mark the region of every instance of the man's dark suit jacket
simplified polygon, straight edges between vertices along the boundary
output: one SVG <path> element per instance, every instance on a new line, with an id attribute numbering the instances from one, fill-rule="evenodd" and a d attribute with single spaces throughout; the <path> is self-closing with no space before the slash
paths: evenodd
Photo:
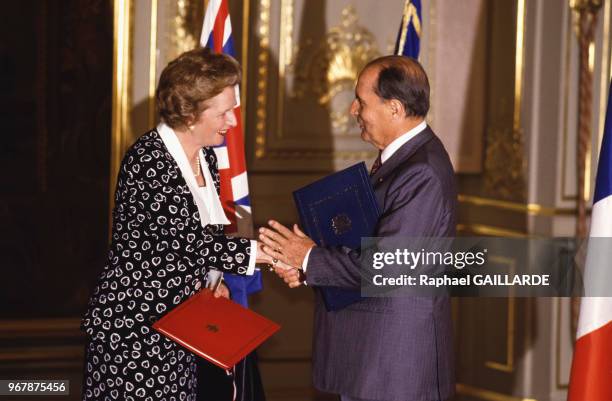
<path id="1" fill-rule="evenodd" d="M 444 400 L 450 398 L 454 391 L 453 347 L 450 302 L 448 297 L 406 297 L 368 298 L 338 311 L 327 312 L 317 291 L 315 310 L 313 365 L 314 384 L 319 390 L 371 400 L 397 401 Z M 374 237 L 450 237 L 455 235 L 457 194 L 453 169 L 446 150 L 428 126 L 394 153 L 371 178 L 377 200 L 382 211 Z M 311 252 L 307 266 L 307 280 L 310 285 L 360 288 L 359 252 L 340 247 L 335 248 L 315 247 Z"/>

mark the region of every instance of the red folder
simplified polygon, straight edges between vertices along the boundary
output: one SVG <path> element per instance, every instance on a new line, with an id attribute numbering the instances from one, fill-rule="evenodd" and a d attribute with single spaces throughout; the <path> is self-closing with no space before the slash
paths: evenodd
<path id="1" fill-rule="evenodd" d="M 278 324 L 232 301 L 221 297 L 215 298 L 210 290 L 203 289 L 173 309 L 152 325 L 154 329 L 198 355 L 225 369 L 231 368 L 270 336 L 281 328 Z"/>

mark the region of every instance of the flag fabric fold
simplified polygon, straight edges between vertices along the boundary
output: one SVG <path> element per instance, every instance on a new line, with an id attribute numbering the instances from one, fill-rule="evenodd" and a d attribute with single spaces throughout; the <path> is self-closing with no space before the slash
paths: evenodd
<path id="1" fill-rule="evenodd" d="M 244 237 L 252 237 L 253 225 L 246 166 L 244 139 L 242 127 L 240 91 L 236 85 L 235 92 L 237 106 L 234 110 L 237 126 L 231 129 L 226 136 L 223 144 L 214 148 L 217 157 L 220 177 L 220 197 L 226 214 L 231 224 L 225 227 L 225 233 L 238 235 Z M 209 0 L 205 13 L 200 41 L 200 46 L 210 48 L 213 52 L 227 54 L 235 58 L 234 46 L 228 0 Z M 231 380 L 234 393 L 233 401 L 265 401 L 265 396 L 257 364 L 256 354 L 253 352 L 235 366 Z M 215 370 L 206 365 L 199 366 L 198 378 L 198 401 L 227 399 L 225 392 L 227 379 L 219 375 L 218 369 Z M 229 274 L 224 275 L 224 280 L 230 291 L 232 300 L 246 307 L 248 306 L 248 295 L 262 290 L 262 278 L 260 270 L 251 276 L 240 276 Z"/>
<path id="2" fill-rule="evenodd" d="M 236 86 L 236 99 L 237 105 L 234 110 L 237 122 L 237 126 L 231 129 L 226 136 L 224 143 L 214 148 L 217 157 L 220 179 L 220 198 L 227 216 L 231 223 L 225 230 L 226 234 L 234 234 L 246 237 L 251 237 L 253 232 L 251 209 L 249 194 L 241 117 L 241 109 L 239 88 Z M 209 48 L 217 53 L 223 53 L 235 57 L 235 53 L 229 9 L 228 0 L 210 0 L 205 13 L 200 41 L 200 45 Z M 250 277 L 226 275 L 224 279 L 232 294 L 232 299 L 246 307 L 248 305 L 247 295 L 262 290 L 261 272 L 257 271 Z"/>
<path id="3" fill-rule="evenodd" d="M 586 296 L 581 302 L 577 336 L 572 365 L 568 395 L 568 401 L 612 401 L 612 297 Z M 610 97 L 612 93 L 612 84 L 611 82 L 603 138 L 599 159 L 591 219 L 590 238 L 612 238 L 612 103 Z M 591 287 L 596 287 L 602 283 L 596 283 L 601 276 L 609 276 L 611 273 L 598 271 L 603 268 L 611 268 L 597 255 L 603 255 L 598 248 L 606 248 L 606 243 L 593 240 L 589 244 L 585 272 L 585 291 L 588 296 Z"/>
<path id="4" fill-rule="evenodd" d="M 421 23 L 421 0 L 405 0 L 403 15 L 395 47 L 394 54 L 406 56 L 416 59 L 418 59 L 420 51 Z"/>
<path id="5" fill-rule="evenodd" d="M 236 86 L 236 99 L 237 105 L 234 111 L 236 118 L 237 126 L 231 129 L 225 139 L 224 143 L 214 148 L 218 161 L 218 165 L 221 181 L 221 200 L 227 216 L 231 223 L 225 233 L 251 237 L 252 233 L 252 220 L 244 148 L 244 140 L 242 126 L 240 96 L 239 88 Z M 215 52 L 227 54 L 235 58 L 235 54 L 231 23 L 227 0 L 210 0 L 205 14 L 200 42 L 201 46 L 209 48 Z"/>

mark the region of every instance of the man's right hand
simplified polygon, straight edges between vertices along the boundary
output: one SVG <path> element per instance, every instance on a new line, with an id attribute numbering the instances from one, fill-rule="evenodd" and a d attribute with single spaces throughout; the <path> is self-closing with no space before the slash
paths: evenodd
<path id="1" fill-rule="evenodd" d="M 301 269 L 296 268 L 292 268 L 288 269 L 278 266 L 274 268 L 275 273 L 291 288 L 296 288 L 303 284 L 304 279 L 304 275 L 301 271 Z"/>

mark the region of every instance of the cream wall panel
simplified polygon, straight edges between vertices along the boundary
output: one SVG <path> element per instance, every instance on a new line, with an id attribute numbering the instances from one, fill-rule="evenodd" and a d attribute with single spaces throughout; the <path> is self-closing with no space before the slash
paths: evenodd
<path id="1" fill-rule="evenodd" d="M 435 25 L 425 24 L 425 31 L 434 30 L 431 37 L 435 46 L 434 60 L 428 68 L 432 76 L 432 107 L 434 111 L 430 120 L 435 131 L 443 141 L 450 155 L 455 171 L 463 173 L 482 172 L 482 163 L 485 123 L 485 112 L 486 92 L 485 87 L 487 72 L 486 64 L 487 26 L 487 0 L 470 0 L 459 2 L 437 2 Z"/>

